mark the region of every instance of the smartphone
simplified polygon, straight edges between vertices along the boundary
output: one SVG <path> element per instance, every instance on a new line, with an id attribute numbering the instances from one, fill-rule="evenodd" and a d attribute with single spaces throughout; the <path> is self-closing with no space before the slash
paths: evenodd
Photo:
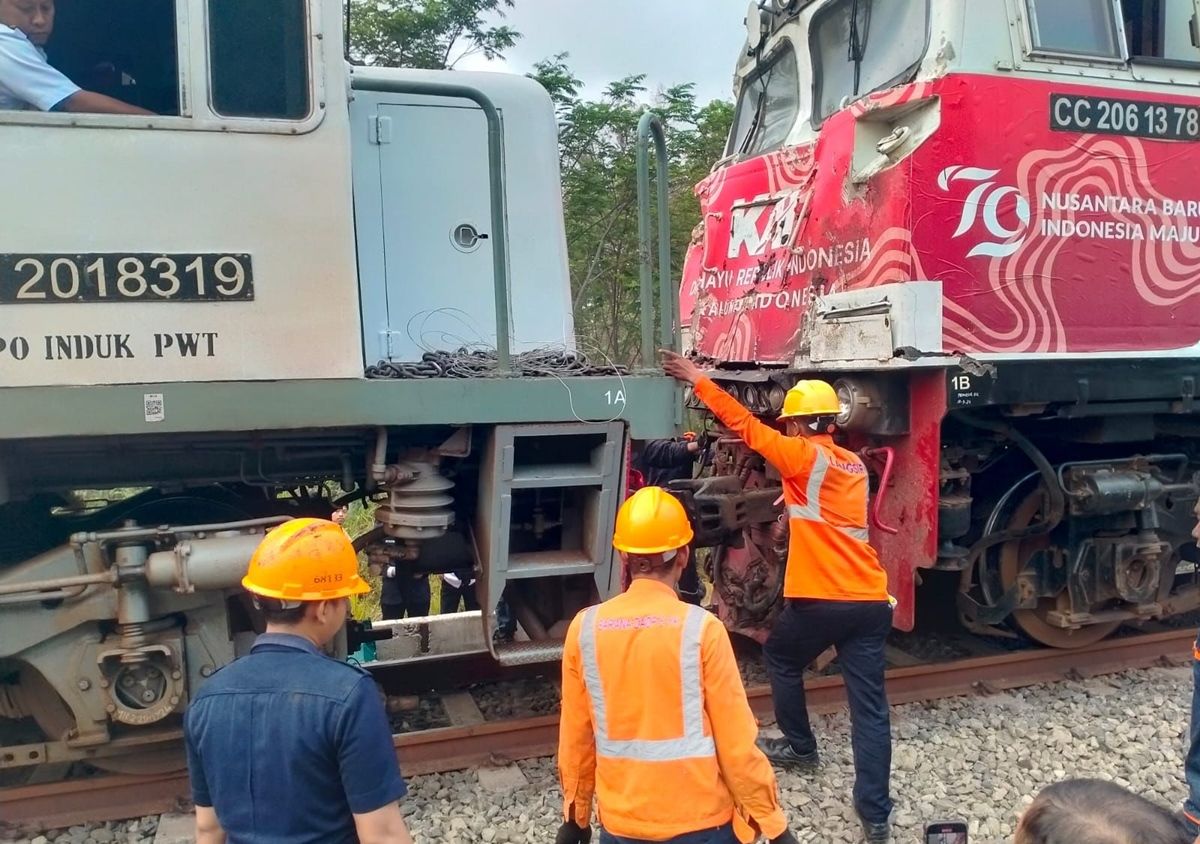
<path id="1" fill-rule="evenodd" d="M 941 821 L 928 824 L 925 828 L 924 844 L 968 844 L 968 826 L 966 822 L 960 821 Z"/>

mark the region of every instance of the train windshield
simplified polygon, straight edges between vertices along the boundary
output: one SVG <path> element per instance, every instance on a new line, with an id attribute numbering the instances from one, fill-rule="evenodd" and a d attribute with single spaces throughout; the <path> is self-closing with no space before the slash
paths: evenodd
<path id="1" fill-rule="evenodd" d="M 810 48 L 814 63 L 814 82 L 815 122 L 820 122 L 840 108 L 845 101 L 897 84 L 910 78 L 918 66 L 926 50 L 929 37 L 929 0 L 838 0 L 825 7 L 814 16 L 810 37 Z"/>
<path id="2" fill-rule="evenodd" d="M 800 106 L 799 80 L 796 56 L 790 42 L 784 41 L 781 47 L 745 82 L 738 103 L 734 130 L 727 153 L 758 155 L 782 146 L 798 115 Z"/>

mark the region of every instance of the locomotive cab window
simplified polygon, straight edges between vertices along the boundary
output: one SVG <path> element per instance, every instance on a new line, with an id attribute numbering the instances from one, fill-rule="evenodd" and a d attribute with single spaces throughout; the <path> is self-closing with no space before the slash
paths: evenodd
<path id="1" fill-rule="evenodd" d="M 1122 59 L 1121 35 L 1117 13 L 1118 0 L 1026 0 L 1032 44 L 1035 52 L 1050 54 L 1074 55 L 1115 60 Z"/>
<path id="2" fill-rule="evenodd" d="M 738 101 L 734 128 L 726 154 L 756 155 L 771 151 L 782 146 L 794 124 L 800 109 L 800 95 L 796 56 L 792 46 L 785 42 L 784 47 L 767 59 L 763 67 L 745 82 Z"/>
<path id="3" fill-rule="evenodd" d="M 837 0 L 824 7 L 814 18 L 810 37 L 814 68 L 814 122 L 820 122 L 841 108 L 844 103 L 869 93 L 899 84 L 912 78 L 927 48 L 929 35 L 929 0 Z"/>
<path id="4" fill-rule="evenodd" d="M 1177 64 L 1194 65 L 1200 62 L 1200 49 L 1197 44 L 1196 17 L 1197 5 L 1195 0 L 1120 0 L 1128 54 L 1134 63 L 1173 65 Z"/>
<path id="5" fill-rule="evenodd" d="M 307 40 L 308 30 L 304 0 L 208 0 L 212 108 L 221 116 L 299 120 L 308 116 L 311 110 Z"/>
<path id="6" fill-rule="evenodd" d="M 1045 56 L 1077 57 L 1092 60 L 1172 65 L 1177 64 L 1192 65 L 1200 62 L 1195 19 L 1197 6 L 1196 0 L 1025 0 L 1033 53 Z"/>
<path id="7" fill-rule="evenodd" d="M 78 88 L 162 115 L 176 115 L 180 113 L 175 0 L 59 0 L 57 5 L 49 0 L 6 0 L 19 14 L 22 6 L 31 11 L 17 28 L 43 49 L 49 65 Z M 11 108 L 49 110 L 44 103 L 28 102 Z M 0 86 L 12 88 L 1 78 Z"/>

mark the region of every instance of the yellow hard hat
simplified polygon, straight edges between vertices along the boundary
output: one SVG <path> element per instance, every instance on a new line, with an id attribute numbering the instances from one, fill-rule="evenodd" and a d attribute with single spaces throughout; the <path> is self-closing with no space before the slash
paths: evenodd
<path id="1" fill-rule="evenodd" d="M 818 380 L 803 380 L 796 383 L 785 395 L 782 411 L 778 418 L 782 419 L 806 416 L 837 416 L 840 412 L 840 405 L 834 388 L 826 382 Z"/>
<path id="2" fill-rule="evenodd" d="M 618 550 L 633 554 L 652 554 L 673 551 L 686 546 L 692 540 L 694 533 L 683 506 L 678 499 L 660 487 L 649 486 L 640 489 L 624 502 L 617 515 L 613 546 Z"/>
<path id="3" fill-rule="evenodd" d="M 370 587 L 358 574 L 357 556 L 349 537 L 339 525 L 325 519 L 302 518 L 289 521 L 271 530 L 255 550 L 242 584 L 248 591 L 264 597 L 294 601 L 316 601 L 340 598 L 370 592 Z"/>

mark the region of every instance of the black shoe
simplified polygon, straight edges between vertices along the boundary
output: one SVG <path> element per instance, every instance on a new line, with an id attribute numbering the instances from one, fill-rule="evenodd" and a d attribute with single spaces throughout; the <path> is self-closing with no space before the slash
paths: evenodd
<path id="1" fill-rule="evenodd" d="M 888 844 L 891 840 L 891 830 L 889 822 L 871 823 L 860 819 L 862 824 L 864 835 L 864 841 L 868 844 Z"/>
<path id="2" fill-rule="evenodd" d="M 756 744 L 772 764 L 782 767 L 805 771 L 815 771 L 819 765 L 819 754 L 815 749 L 807 753 L 799 753 L 786 738 L 758 738 Z"/>

